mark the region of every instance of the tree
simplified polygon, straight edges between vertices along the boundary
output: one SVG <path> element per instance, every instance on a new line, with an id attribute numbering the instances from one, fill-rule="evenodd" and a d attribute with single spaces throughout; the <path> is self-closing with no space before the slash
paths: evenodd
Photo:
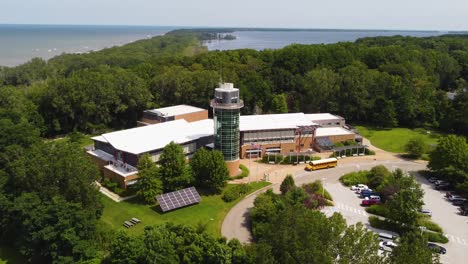
<path id="1" fill-rule="evenodd" d="M 55 141 L 49 143 L 39 142 L 26 149 L 24 154 L 17 160 L 9 163 L 2 178 L 7 177 L 2 187 L 4 195 L 0 195 L 0 204 L 3 219 L 1 226 L 2 239 L 7 239 L 19 247 L 20 251 L 34 262 L 51 262 L 70 263 L 94 258 L 97 247 L 95 243 L 97 223 L 102 211 L 99 193 L 94 183 L 97 178 L 98 172 L 96 167 L 77 145 L 73 143 Z"/>
<path id="2" fill-rule="evenodd" d="M 355 225 L 350 226 L 346 228 L 342 236 L 338 239 L 333 247 L 333 253 L 336 260 L 334 263 L 342 264 L 363 263 L 374 264 L 383 263 L 382 258 L 377 254 L 379 247 L 379 240 L 375 233 L 366 229 L 360 222 Z"/>
<path id="3" fill-rule="evenodd" d="M 296 187 L 295 184 L 294 179 L 291 174 L 288 174 L 283 181 L 280 186 L 280 190 L 283 195 L 284 195 L 291 190 Z"/>
<path id="4" fill-rule="evenodd" d="M 405 146 L 405 150 L 409 153 L 408 154 L 417 159 L 418 158 L 420 158 L 426 151 L 427 147 L 422 137 L 414 137 L 409 140 Z"/>
<path id="5" fill-rule="evenodd" d="M 150 158 L 149 154 L 145 154 L 140 157 L 138 164 L 138 180 L 136 185 L 137 191 L 137 196 L 143 201 L 148 204 L 153 204 L 156 200 L 156 196 L 162 193 L 163 187 L 162 182 L 160 178 L 159 170 L 155 163 Z"/>
<path id="6" fill-rule="evenodd" d="M 386 167 L 382 165 L 378 165 L 378 166 L 373 167 L 369 172 L 367 176 L 368 180 L 368 184 L 371 188 L 375 188 L 379 186 L 384 180 L 385 178 L 390 176 L 392 174 L 391 173 Z"/>
<path id="7" fill-rule="evenodd" d="M 431 170 L 437 171 L 450 166 L 464 171 L 468 171 L 468 145 L 465 138 L 460 136 L 452 135 L 448 135 L 448 136 L 440 138 L 436 148 L 430 154 L 430 160 L 428 166 Z"/>
<path id="8" fill-rule="evenodd" d="M 288 107 L 287 103 L 286 96 L 285 94 L 278 94 L 273 97 L 272 104 L 272 109 L 273 113 L 287 113 L 288 111 Z"/>
<path id="9" fill-rule="evenodd" d="M 418 186 L 400 190 L 391 199 L 386 202 L 386 206 L 388 211 L 388 219 L 390 219 L 400 226 L 402 231 L 407 231 L 416 229 L 418 225 L 419 212 L 420 212 L 424 204 L 423 200 L 424 193 L 422 189 Z"/>
<path id="10" fill-rule="evenodd" d="M 161 179 L 162 179 L 164 191 L 173 191 L 188 187 L 193 183 L 193 179 L 192 175 L 189 170 L 185 160 L 185 156 L 183 150 L 181 146 L 171 141 L 164 149 L 159 159 Z"/>
<path id="11" fill-rule="evenodd" d="M 124 234 L 119 234 L 111 245 L 110 258 L 111 263 L 238 263 L 246 259 L 245 253 L 242 247 L 238 242 L 234 242 L 227 244 L 225 239 L 217 239 L 205 233 L 197 233 L 194 227 L 179 225 L 175 225 L 171 223 L 167 223 L 159 226 L 146 226 L 143 235 L 130 237 Z M 129 243 L 130 245 L 122 245 L 122 243 Z M 134 250 L 131 249 L 134 245 Z"/>
<path id="12" fill-rule="evenodd" d="M 424 264 L 431 263 L 436 264 L 440 263 L 439 256 L 435 253 L 430 250 L 427 246 L 427 240 L 418 232 L 410 232 L 401 237 L 400 242 L 396 248 L 394 248 L 390 257 L 392 263 L 405 263 Z"/>
<path id="13" fill-rule="evenodd" d="M 195 153 L 190 162 L 190 165 L 192 170 L 193 176 L 198 187 L 206 188 L 213 192 L 219 193 L 226 185 L 229 178 L 229 172 L 221 152 L 216 150 L 210 151 L 206 150 L 205 148 L 201 148 Z"/>

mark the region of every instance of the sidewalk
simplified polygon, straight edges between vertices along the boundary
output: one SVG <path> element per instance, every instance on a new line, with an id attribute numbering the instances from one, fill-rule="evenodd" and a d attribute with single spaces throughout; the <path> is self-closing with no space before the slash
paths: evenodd
<path id="1" fill-rule="evenodd" d="M 136 197 L 136 195 L 126 196 L 128 197 L 122 197 L 112 192 L 106 188 L 102 186 L 99 182 L 95 181 L 95 184 L 99 187 L 99 191 L 106 196 L 116 202 L 120 202 Z"/>

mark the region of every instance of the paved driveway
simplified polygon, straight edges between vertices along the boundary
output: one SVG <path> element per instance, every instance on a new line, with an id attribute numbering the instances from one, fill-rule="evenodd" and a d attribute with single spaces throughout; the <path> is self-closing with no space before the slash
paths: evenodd
<path id="1" fill-rule="evenodd" d="M 377 165 L 382 164 L 386 166 L 390 169 L 400 168 L 407 171 L 416 171 L 426 168 L 425 164 L 409 161 L 399 160 L 401 161 L 367 161 L 369 160 L 360 163 L 348 164 L 341 164 L 337 167 L 332 169 L 309 172 L 301 171 L 296 174 L 294 178 L 297 185 L 300 185 L 312 182 L 316 180 L 325 178 L 324 183 L 326 184 L 339 183 L 338 179 L 345 173 L 361 170 L 367 170 Z M 253 206 L 253 202 L 258 194 L 272 187 L 275 192 L 279 192 L 279 183 L 277 183 L 248 196 L 233 207 L 224 219 L 222 226 L 222 235 L 229 239 L 236 238 L 243 242 L 250 242 L 252 238 L 249 228 L 250 225 L 248 217 L 248 212 Z M 363 214 L 361 218 L 356 218 L 355 221 L 364 221 L 358 219 L 367 219 Z M 354 223 L 351 217 L 350 223 Z M 331 193 L 333 197 L 336 194 Z"/>

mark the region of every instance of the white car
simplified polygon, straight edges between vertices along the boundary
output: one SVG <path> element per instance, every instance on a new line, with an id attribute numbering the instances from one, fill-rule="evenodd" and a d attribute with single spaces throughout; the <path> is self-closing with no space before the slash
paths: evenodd
<path id="1" fill-rule="evenodd" d="M 421 212 L 422 213 L 429 216 L 430 217 L 432 217 L 432 211 L 428 209 L 422 209 Z"/>
<path id="2" fill-rule="evenodd" d="M 391 252 L 396 246 L 397 248 L 397 244 L 395 242 L 391 241 L 383 241 L 385 242 L 380 242 L 379 245 L 379 249 L 384 251 Z"/>
<path id="3" fill-rule="evenodd" d="M 353 191 L 357 191 L 359 189 L 368 189 L 368 186 L 363 184 L 359 184 L 351 186 L 351 190 Z"/>

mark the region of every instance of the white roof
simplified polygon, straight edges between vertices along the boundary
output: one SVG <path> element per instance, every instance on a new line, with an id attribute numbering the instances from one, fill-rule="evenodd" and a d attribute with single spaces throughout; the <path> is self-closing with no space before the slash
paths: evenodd
<path id="1" fill-rule="evenodd" d="M 103 134 L 102 137 L 116 149 L 130 153 L 139 154 L 163 148 L 172 141 L 176 143 L 181 144 L 189 142 L 205 136 L 210 136 L 214 134 L 213 121 L 210 119 L 203 120 L 190 123 L 182 119 L 181 120 L 177 120 L 145 126 L 124 130 Z"/>
<path id="2" fill-rule="evenodd" d="M 330 120 L 340 119 L 342 118 L 329 113 L 317 113 L 315 114 L 305 114 L 306 118 L 312 121 Z"/>
<path id="3" fill-rule="evenodd" d="M 174 116 L 192 113 L 197 112 L 204 111 L 207 109 L 204 109 L 192 106 L 186 105 L 175 105 L 177 106 L 172 106 L 168 107 L 160 108 L 149 110 L 147 110 L 147 112 L 151 112 L 157 114 L 161 116 Z"/>
<path id="4" fill-rule="evenodd" d="M 258 115 L 254 115 L 240 116 L 240 131 L 270 130 L 279 129 L 293 129 L 299 126 L 305 126 L 318 125 L 308 119 L 307 119 L 303 113 L 286 113 L 284 114 L 276 114 Z"/>
<path id="5" fill-rule="evenodd" d="M 345 135 L 354 134 L 352 132 L 341 127 L 321 127 L 316 129 L 315 134 L 316 137 L 335 136 L 338 135 Z"/>

